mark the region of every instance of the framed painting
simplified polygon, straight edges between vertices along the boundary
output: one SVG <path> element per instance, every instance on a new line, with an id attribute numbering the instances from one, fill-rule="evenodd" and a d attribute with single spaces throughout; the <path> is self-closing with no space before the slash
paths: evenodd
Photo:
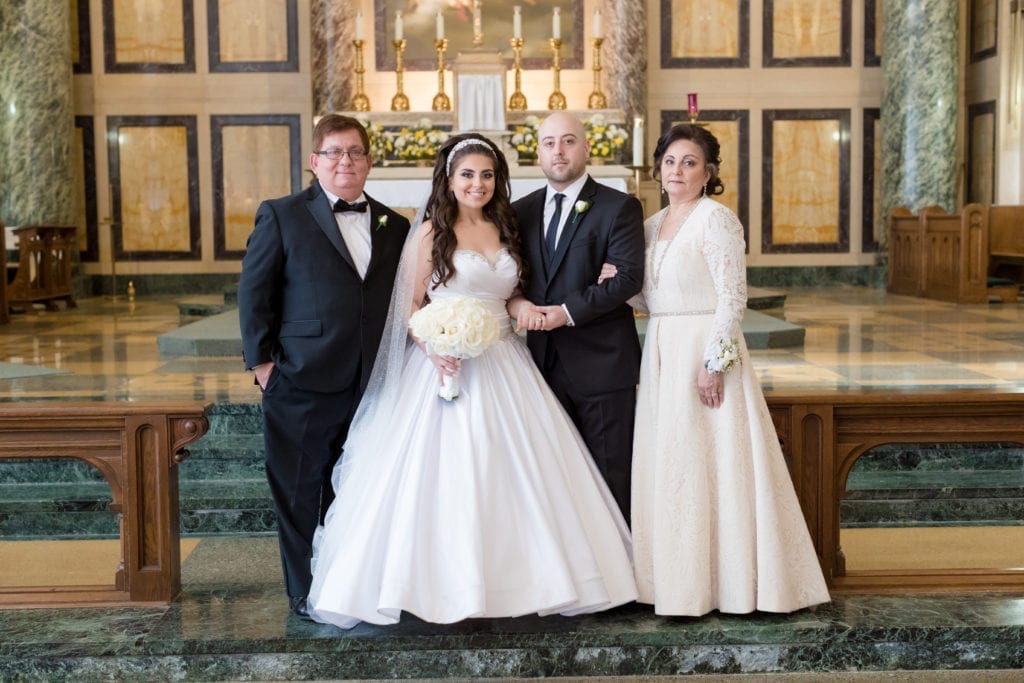
<path id="1" fill-rule="evenodd" d="M 451 61 L 460 50 L 473 49 L 473 0 L 432 0 L 413 2 L 406 0 L 375 0 L 374 28 L 376 40 L 375 62 L 378 71 L 394 70 L 396 66 L 394 42 L 396 13 L 402 11 L 402 34 L 405 41 L 404 68 L 411 71 L 431 71 L 437 69 L 437 54 L 435 45 L 438 11 L 442 13 L 445 37 L 448 41 L 447 59 Z M 553 8 L 560 8 L 560 36 L 563 42 L 560 52 L 560 66 L 565 69 L 580 69 L 584 65 L 583 0 L 556 0 L 552 3 L 537 4 L 516 0 L 481 0 L 480 27 L 483 39 L 481 48 L 499 51 L 511 64 L 514 7 L 519 5 L 521 12 L 521 28 L 523 40 L 522 65 L 524 69 L 543 69 L 551 66 L 552 50 L 549 42 L 554 30 Z"/>
<path id="2" fill-rule="evenodd" d="M 763 11 L 763 63 L 767 67 L 851 66 L 851 0 L 765 0 Z"/>
<path id="3" fill-rule="evenodd" d="M 662 68 L 744 68 L 749 66 L 749 0 L 707 0 L 698 4 L 688 0 L 661 0 L 661 15 L 663 19 L 660 23 L 661 61 Z"/>
<path id="4" fill-rule="evenodd" d="M 762 253 L 844 253 L 849 251 L 850 159 L 850 110 L 790 110 L 767 110 L 763 112 L 763 160 Z"/>
<path id="5" fill-rule="evenodd" d="M 719 174 L 724 186 L 724 192 L 714 198 L 735 212 L 743 225 L 745 241 L 749 242 L 749 110 L 701 110 L 698 124 L 707 128 L 718 140 L 720 147 L 721 168 Z M 690 122 L 687 109 L 661 111 L 661 135 L 675 124 Z"/>

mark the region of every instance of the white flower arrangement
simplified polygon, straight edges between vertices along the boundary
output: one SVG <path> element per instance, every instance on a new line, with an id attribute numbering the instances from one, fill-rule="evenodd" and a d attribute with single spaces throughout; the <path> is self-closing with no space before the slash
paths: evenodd
<path id="1" fill-rule="evenodd" d="M 613 123 L 607 123 L 604 115 L 596 114 L 584 122 L 585 134 L 590 147 L 590 157 L 609 158 L 617 156 L 618 152 L 624 148 L 629 136 L 628 132 L 623 128 Z"/>
<path id="2" fill-rule="evenodd" d="M 433 128 L 429 119 L 424 118 L 416 126 L 403 128 L 393 135 L 393 144 L 397 158 L 401 160 L 420 160 L 436 158 L 441 145 L 450 137 L 447 132 Z"/>
<path id="3" fill-rule="evenodd" d="M 410 317 L 409 328 L 414 337 L 425 343 L 430 354 L 454 356 L 461 359 L 478 357 L 489 347 L 498 341 L 501 335 L 501 326 L 480 300 L 472 297 L 454 296 L 439 299 L 418 310 Z M 458 396 L 459 391 L 457 377 L 446 376 L 438 394 L 448 401 Z"/>
<path id="4" fill-rule="evenodd" d="M 720 339 L 717 344 L 711 359 L 706 360 L 704 365 L 706 370 L 711 373 L 716 374 L 725 373 L 741 363 L 740 350 L 737 339 Z"/>
<path id="5" fill-rule="evenodd" d="M 372 122 L 364 116 L 356 117 L 366 130 L 369 138 L 369 152 L 374 161 L 379 163 L 390 157 L 394 150 L 394 145 L 393 134 L 387 131 L 380 125 Z"/>
<path id="6" fill-rule="evenodd" d="M 532 160 L 537 158 L 537 146 L 538 142 L 537 135 L 540 123 L 540 119 L 532 114 L 526 117 L 524 124 L 515 126 L 510 141 L 518 153 L 518 158 L 522 160 Z"/>

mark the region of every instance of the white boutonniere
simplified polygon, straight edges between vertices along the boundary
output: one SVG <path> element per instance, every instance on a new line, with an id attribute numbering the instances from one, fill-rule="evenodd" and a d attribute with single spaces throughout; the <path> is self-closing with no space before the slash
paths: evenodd
<path id="1" fill-rule="evenodd" d="M 575 223 L 583 213 L 584 213 L 589 209 L 591 205 L 589 201 L 583 200 L 579 200 L 575 202 L 574 207 L 573 223 Z"/>
<path id="2" fill-rule="evenodd" d="M 377 231 L 387 226 L 388 218 L 388 214 L 383 214 L 378 217 L 377 222 Z"/>

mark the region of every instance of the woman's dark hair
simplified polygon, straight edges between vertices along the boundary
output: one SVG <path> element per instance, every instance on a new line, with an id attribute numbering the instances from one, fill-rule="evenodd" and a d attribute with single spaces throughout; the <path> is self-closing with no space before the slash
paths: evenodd
<path id="1" fill-rule="evenodd" d="M 428 200 L 425 217 L 432 221 L 433 241 L 431 257 L 433 265 L 433 289 L 445 283 L 454 275 L 453 257 L 457 242 L 454 226 L 458 216 L 459 206 L 449 187 L 449 173 L 457 167 L 461 158 L 471 154 L 483 154 L 493 158 L 495 169 L 495 187 L 493 196 L 483 209 L 485 216 L 498 227 L 500 242 L 508 248 L 516 262 L 522 287 L 525 280 L 525 269 L 521 254 L 521 242 L 515 214 L 511 206 L 510 172 L 506 159 L 498 147 L 484 136 L 474 133 L 452 136 L 441 146 L 434 168 L 431 194 Z"/>
<path id="2" fill-rule="evenodd" d="M 671 128 L 660 137 L 655 148 L 652 176 L 655 180 L 661 180 L 660 164 L 669 146 L 680 140 L 688 140 L 699 146 L 704 154 L 706 167 L 710 175 L 706 188 L 706 195 L 716 195 L 724 192 L 724 185 L 718 174 L 721 162 L 720 155 L 720 146 L 715 136 L 704 127 L 690 124 L 677 124 Z"/>

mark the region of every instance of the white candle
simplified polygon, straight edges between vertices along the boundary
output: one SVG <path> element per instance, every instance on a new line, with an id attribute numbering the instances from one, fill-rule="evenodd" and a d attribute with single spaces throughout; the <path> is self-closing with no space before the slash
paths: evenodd
<path id="1" fill-rule="evenodd" d="M 633 166 L 639 167 L 644 165 L 644 140 L 643 117 L 635 117 L 633 127 Z"/>
<path id="2" fill-rule="evenodd" d="M 361 12 L 358 12 L 356 16 L 355 27 L 355 36 L 357 40 L 364 40 L 363 16 Z"/>
<path id="3" fill-rule="evenodd" d="M 403 26 L 402 11 L 396 11 L 395 24 L 395 40 L 399 41 L 403 39 Z"/>
<path id="4" fill-rule="evenodd" d="M 517 39 L 522 39 L 522 28 L 521 7 L 517 5 L 514 6 L 513 25 L 513 37 Z"/>
<path id="5" fill-rule="evenodd" d="M 445 31 L 443 14 L 441 12 L 437 12 L 436 19 L 436 40 L 443 40 L 445 35 Z"/>
<path id="6" fill-rule="evenodd" d="M 553 11 L 552 30 L 552 38 L 556 39 L 560 39 L 561 35 L 560 24 L 560 8 L 555 7 Z"/>
<path id="7" fill-rule="evenodd" d="M 595 9 L 593 21 L 593 37 L 596 39 L 602 39 L 601 13 L 601 9 Z"/>

